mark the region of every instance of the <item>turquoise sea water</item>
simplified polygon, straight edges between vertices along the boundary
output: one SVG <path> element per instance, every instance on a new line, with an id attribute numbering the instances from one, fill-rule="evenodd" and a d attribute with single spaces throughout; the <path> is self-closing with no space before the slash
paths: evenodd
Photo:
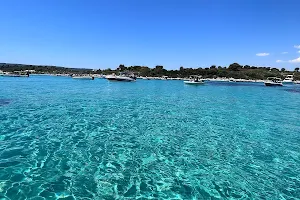
<path id="1" fill-rule="evenodd" d="M 0 199 L 126 199 L 300 199 L 300 86 L 290 86 L 278 88 L 266 87 L 261 83 L 225 83 L 209 82 L 202 86 L 194 86 L 184 85 L 182 81 L 155 81 L 139 80 L 133 83 L 109 82 L 103 78 L 92 81 L 76 80 L 66 77 L 32 76 L 28 78 L 16 78 L 0 77 Z"/>

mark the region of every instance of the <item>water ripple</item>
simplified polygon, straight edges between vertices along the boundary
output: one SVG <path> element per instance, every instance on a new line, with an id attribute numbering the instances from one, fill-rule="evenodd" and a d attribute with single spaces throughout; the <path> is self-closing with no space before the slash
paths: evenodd
<path id="1" fill-rule="evenodd" d="M 132 84 L 116 83 L 109 83 L 103 80 L 81 82 L 66 78 L 44 77 L 36 76 L 16 83 L 7 79 L 0 86 L 4 91 L 1 95 L 8 99 L 16 99 L 13 104 L 1 107 L 0 118 L 0 198 L 9 199 L 188 199 L 295 199 L 300 198 L 300 126 L 299 122 L 300 114 L 297 109 L 300 105 L 300 97 L 279 88 L 257 87 L 253 84 L 236 87 L 229 85 L 208 84 L 204 87 L 185 87 L 181 81 L 138 81 Z M 10 84 L 10 90 L 4 89 Z M 28 92 L 23 88 L 31 88 Z M 14 88 L 18 88 L 18 94 Z"/>

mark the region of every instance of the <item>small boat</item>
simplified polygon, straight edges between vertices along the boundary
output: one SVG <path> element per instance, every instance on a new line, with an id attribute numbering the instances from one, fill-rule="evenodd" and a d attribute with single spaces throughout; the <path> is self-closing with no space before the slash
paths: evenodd
<path id="1" fill-rule="evenodd" d="M 294 81 L 294 84 L 300 84 L 300 81 Z"/>
<path id="2" fill-rule="evenodd" d="M 159 79 L 164 80 L 168 80 L 170 78 L 167 76 L 163 76 Z"/>
<path id="3" fill-rule="evenodd" d="M 294 79 L 293 75 L 287 75 L 286 78 L 281 82 L 284 84 L 293 84 L 294 82 L 293 83 Z"/>
<path id="4" fill-rule="evenodd" d="M 85 75 L 72 75 L 71 77 L 74 79 L 89 80 L 94 80 L 94 77 L 93 76 Z"/>
<path id="5" fill-rule="evenodd" d="M 234 78 L 230 78 L 229 81 L 230 82 L 237 82 Z"/>
<path id="6" fill-rule="evenodd" d="M 196 75 L 192 76 L 191 76 L 189 80 L 185 80 L 184 83 L 186 84 L 195 85 L 199 85 L 204 84 L 203 78 L 202 80 L 200 76 L 194 76 Z"/>
<path id="7" fill-rule="evenodd" d="M 121 73 L 121 71 L 119 75 L 115 75 L 115 74 L 105 76 L 106 79 L 110 81 L 115 81 L 130 82 L 136 81 L 136 77 L 133 75 L 135 74 L 124 72 Z"/>
<path id="8" fill-rule="evenodd" d="M 281 79 L 276 77 L 268 77 L 268 79 L 264 82 L 265 86 L 283 86 Z"/>

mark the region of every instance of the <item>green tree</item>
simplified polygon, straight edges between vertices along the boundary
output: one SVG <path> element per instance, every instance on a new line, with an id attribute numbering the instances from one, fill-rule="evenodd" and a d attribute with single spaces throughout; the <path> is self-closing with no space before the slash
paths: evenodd
<path id="1" fill-rule="evenodd" d="M 166 75 L 162 72 L 164 72 L 164 69 L 162 65 L 158 65 L 154 68 L 153 72 L 155 76 L 161 76 Z"/>
<path id="2" fill-rule="evenodd" d="M 243 67 L 241 65 L 237 63 L 232 63 L 234 64 L 230 64 L 228 68 L 229 70 L 233 71 L 237 71 Z"/>
<path id="3" fill-rule="evenodd" d="M 285 72 L 286 71 L 285 68 L 281 68 L 281 72 Z"/>
<path id="4" fill-rule="evenodd" d="M 118 70 L 122 71 L 126 70 L 126 68 L 124 64 L 120 64 L 118 68 Z"/>
<path id="5" fill-rule="evenodd" d="M 299 72 L 299 67 L 296 67 L 294 71 L 297 72 Z"/>
<path id="6" fill-rule="evenodd" d="M 163 68 L 163 66 L 162 65 L 158 65 L 154 68 L 157 70 L 162 70 Z"/>

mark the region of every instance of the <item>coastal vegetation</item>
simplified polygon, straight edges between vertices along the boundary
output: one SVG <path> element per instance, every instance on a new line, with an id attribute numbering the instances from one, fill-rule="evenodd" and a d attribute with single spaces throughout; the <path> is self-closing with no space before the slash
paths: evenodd
<path id="1" fill-rule="evenodd" d="M 32 65 L 18 64 L 4 63 L 0 63 L 0 70 L 7 72 L 22 71 L 28 70 L 33 72 L 30 73 L 43 74 L 87 74 L 91 73 L 94 71 L 92 69 L 76 68 L 69 68 L 57 66 L 37 65 Z"/>
<path id="2" fill-rule="evenodd" d="M 294 74 L 294 78 L 297 80 L 300 80 L 300 76 L 299 67 L 296 67 L 293 71 L 289 71 L 284 68 L 278 69 L 278 68 L 241 65 L 237 63 L 233 63 L 228 66 L 219 66 L 213 65 L 209 67 L 201 68 L 186 68 L 182 66 L 177 70 L 169 70 L 165 69 L 162 65 L 158 65 L 153 68 L 150 68 L 146 66 L 126 66 L 122 64 L 115 69 L 108 68 L 103 70 L 99 69 L 96 70 L 83 68 L 70 68 L 55 66 L 33 65 L 16 64 L 4 63 L 0 63 L 0 70 L 9 72 L 30 70 L 34 73 L 39 74 L 102 74 L 106 75 L 108 74 L 117 73 L 121 71 L 129 71 L 134 73 L 139 76 L 150 77 L 157 77 L 166 76 L 174 78 L 179 77 L 181 78 L 188 77 L 191 75 L 199 75 L 205 78 L 213 78 L 222 77 L 226 78 L 247 79 L 251 79 L 256 80 L 261 79 L 265 79 L 268 77 L 278 77 L 283 78 L 289 74 Z"/>

